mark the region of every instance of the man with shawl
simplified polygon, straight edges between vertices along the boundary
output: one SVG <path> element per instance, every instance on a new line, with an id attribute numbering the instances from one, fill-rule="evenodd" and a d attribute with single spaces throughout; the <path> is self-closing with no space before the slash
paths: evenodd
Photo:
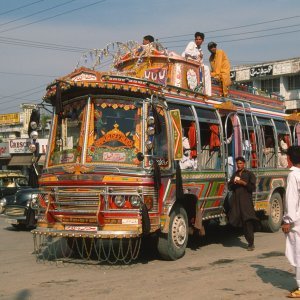
<path id="1" fill-rule="evenodd" d="M 229 96 L 228 95 L 228 87 L 229 87 L 231 83 L 230 76 L 230 63 L 228 58 L 226 54 L 223 50 L 219 49 L 217 49 L 217 44 L 214 42 L 210 42 L 208 45 L 208 50 L 210 51 L 211 55 L 209 59 L 211 67 L 211 76 L 221 83 L 222 91 L 222 95 L 225 97 Z"/>

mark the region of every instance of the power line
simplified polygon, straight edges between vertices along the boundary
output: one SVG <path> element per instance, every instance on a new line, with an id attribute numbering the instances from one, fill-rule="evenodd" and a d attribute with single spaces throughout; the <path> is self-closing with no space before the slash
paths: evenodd
<path id="1" fill-rule="evenodd" d="M 75 0 L 69 0 L 69 1 L 47 8 L 25 16 L 21 17 L 18 18 L 4 23 L 1 23 L 0 26 L 4 26 L 9 24 L 12 23 L 28 18 L 33 16 L 36 15 L 40 14 L 46 11 L 52 10 L 59 7 L 66 5 L 72 2 L 77 1 Z"/>
<path id="2" fill-rule="evenodd" d="M 207 39 L 213 39 L 222 37 L 226 37 L 239 35 L 243 35 L 253 33 L 263 32 L 268 31 L 282 29 L 294 27 L 300 26 L 300 24 L 293 24 L 295 25 L 291 25 L 278 27 L 266 29 L 257 30 L 253 31 L 247 31 L 238 33 L 228 34 L 216 36 L 209 36 L 205 38 Z M 174 41 L 168 41 L 163 43 L 166 43 L 183 42 L 187 42 L 191 40 L 176 40 Z"/>
<path id="3" fill-rule="evenodd" d="M 0 71 L 0 74 L 9 75 L 26 76 L 41 77 L 56 78 L 57 76 L 48 75 L 40 74 L 36 74 L 22 73 L 10 72 L 6 72 Z"/>
<path id="4" fill-rule="evenodd" d="M 0 31 L 0 33 L 7 32 L 16 29 L 21 28 L 34 24 L 48 20 L 63 15 L 79 10 L 96 5 L 100 3 L 102 3 L 106 1 L 107 0 L 102 0 L 86 5 L 70 10 L 63 12 L 53 16 L 48 17 L 38 20 L 22 25 L 21 25 L 4 30 Z"/>
<path id="5" fill-rule="evenodd" d="M 210 31 L 206 31 L 206 33 L 210 33 L 220 31 L 224 31 L 229 30 L 242 28 L 259 25 L 270 23 L 277 22 L 290 19 L 299 18 L 300 16 L 293 16 L 284 18 L 270 20 L 268 21 L 260 22 L 244 25 L 239 26 L 231 27 L 220 29 L 215 29 Z M 178 35 L 163 37 L 158 38 L 159 40 L 172 38 L 176 37 L 189 36 L 193 34 L 181 34 L 183 35 Z"/>
<path id="6" fill-rule="evenodd" d="M 238 41 L 247 40 L 255 39 L 265 37 L 273 36 L 285 34 L 295 33 L 300 31 L 300 30 L 293 30 L 295 31 L 290 31 L 278 33 L 263 35 L 250 37 L 237 39 L 231 40 L 218 41 L 218 40 L 215 42 L 221 43 L 234 42 Z M 175 46 L 171 46 L 174 48 L 184 47 L 186 45 L 177 45 Z"/>
<path id="7" fill-rule="evenodd" d="M 37 3 L 45 1 L 46 0 L 39 0 L 34 2 L 18 7 L 14 9 L 11 9 L 7 11 L 2 12 L 1 14 L 0 12 L 0 16 L 3 15 L 19 10 L 23 8 L 31 6 Z"/>
<path id="8" fill-rule="evenodd" d="M 16 39 L 1 37 L 0 38 L 0 43 L 6 44 L 13 45 L 28 47 L 45 49 L 49 50 L 53 50 L 71 52 L 81 53 L 88 50 L 87 48 L 83 48 L 72 46 L 63 45 L 47 43 L 37 42 L 28 40 Z"/>

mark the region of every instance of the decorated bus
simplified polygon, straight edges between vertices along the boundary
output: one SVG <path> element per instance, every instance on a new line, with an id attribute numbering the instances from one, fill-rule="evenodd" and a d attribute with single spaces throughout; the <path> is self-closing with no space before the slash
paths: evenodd
<path id="1" fill-rule="evenodd" d="M 202 66 L 196 61 L 184 58 L 154 43 L 144 46 L 131 42 L 109 44 L 105 49 L 93 50 L 86 54 L 73 72 L 56 80 L 47 87 L 44 102 L 53 106 L 53 116 L 51 132 L 45 165 L 39 177 L 40 195 L 33 205 L 38 215 L 37 227 L 33 231 L 35 251 L 39 259 L 76 257 L 112 263 L 129 262 L 137 258 L 143 237 L 153 235 L 157 236 L 157 249 L 163 259 L 176 260 L 184 255 L 190 233 L 200 228 L 211 220 L 225 220 L 228 195 L 227 183 L 235 168 L 234 157 L 245 156 L 247 167 L 255 173 L 257 180 L 257 188 L 253 199 L 255 209 L 265 231 L 275 232 L 280 228 L 289 163 L 285 151 L 290 144 L 300 144 L 300 116 L 284 114 L 284 102 L 280 99 L 251 94 L 232 87 L 228 97 L 224 98 L 218 85 L 212 84 L 212 96 L 205 95 L 205 83 L 201 74 Z M 107 65 L 106 58 L 111 67 L 107 72 L 100 69 Z"/>

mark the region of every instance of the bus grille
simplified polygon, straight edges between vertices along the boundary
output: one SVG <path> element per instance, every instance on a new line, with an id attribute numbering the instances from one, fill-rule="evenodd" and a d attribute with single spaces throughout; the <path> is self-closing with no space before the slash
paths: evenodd
<path id="1" fill-rule="evenodd" d="M 108 197 L 111 195 L 115 195 L 119 194 L 124 195 L 133 195 L 137 194 L 137 187 L 111 187 L 107 186 L 101 189 L 97 188 L 63 188 L 65 187 L 51 189 L 50 193 L 48 192 L 51 199 L 51 205 L 49 211 L 63 212 L 68 213 L 91 214 L 96 215 L 98 210 L 101 208 L 101 211 L 110 211 L 108 201 Z M 157 193 L 153 187 L 143 187 L 143 196 L 151 196 L 153 199 L 153 205 L 151 211 L 156 212 L 158 211 L 158 204 Z M 48 193 L 44 190 L 45 195 Z M 122 209 L 123 212 L 127 209 Z"/>

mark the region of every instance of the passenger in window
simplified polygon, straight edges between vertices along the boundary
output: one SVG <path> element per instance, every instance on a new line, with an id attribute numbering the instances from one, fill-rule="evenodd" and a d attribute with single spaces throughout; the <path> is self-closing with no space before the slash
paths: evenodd
<path id="1" fill-rule="evenodd" d="M 180 167 L 182 170 L 187 169 L 194 169 L 195 165 L 195 163 L 194 159 L 191 158 L 191 150 L 189 141 L 187 137 L 185 136 L 183 136 L 182 145 L 183 143 L 183 157 L 180 162 Z"/>
<path id="2" fill-rule="evenodd" d="M 265 149 L 264 147 L 263 152 L 265 154 L 270 154 L 268 153 L 274 152 L 274 142 L 272 138 L 271 137 L 267 137 L 265 145 Z"/>
<path id="3" fill-rule="evenodd" d="M 222 90 L 222 96 L 227 98 L 228 94 L 229 86 L 231 85 L 230 74 L 230 63 L 228 58 L 224 50 L 220 49 L 217 49 L 217 44 L 214 42 L 210 42 L 208 45 L 208 50 L 209 50 L 211 54 L 209 59 L 211 67 L 211 76 L 219 82 L 220 82 Z"/>
<path id="4" fill-rule="evenodd" d="M 211 82 L 210 71 L 208 66 L 204 65 L 204 61 L 203 59 L 204 57 L 203 52 L 201 46 L 204 40 L 205 36 L 205 34 L 201 32 L 196 32 L 194 36 L 195 40 L 188 43 L 185 50 L 182 54 L 182 58 L 183 57 L 187 59 L 189 58 L 198 61 L 200 64 L 200 68 L 199 72 L 200 76 L 200 83 L 206 82 L 205 83 L 204 89 L 203 93 L 209 96 L 211 96 Z M 204 70 L 204 74 L 202 73 L 202 69 Z M 204 81 L 203 79 L 204 76 Z"/>
<path id="5" fill-rule="evenodd" d="M 243 140 L 242 143 L 243 155 L 246 161 L 249 161 L 250 159 L 251 149 L 252 151 L 251 146 L 251 144 L 249 140 L 247 139 L 245 140 Z"/>
<path id="6" fill-rule="evenodd" d="M 288 144 L 285 142 L 284 135 L 279 135 L 279 139 L 278 144 L 279 144 L 278 157 L 278 166 L 283 168 L 287 168 L 288 167 L 288 163 L 287 154 Z"/>

